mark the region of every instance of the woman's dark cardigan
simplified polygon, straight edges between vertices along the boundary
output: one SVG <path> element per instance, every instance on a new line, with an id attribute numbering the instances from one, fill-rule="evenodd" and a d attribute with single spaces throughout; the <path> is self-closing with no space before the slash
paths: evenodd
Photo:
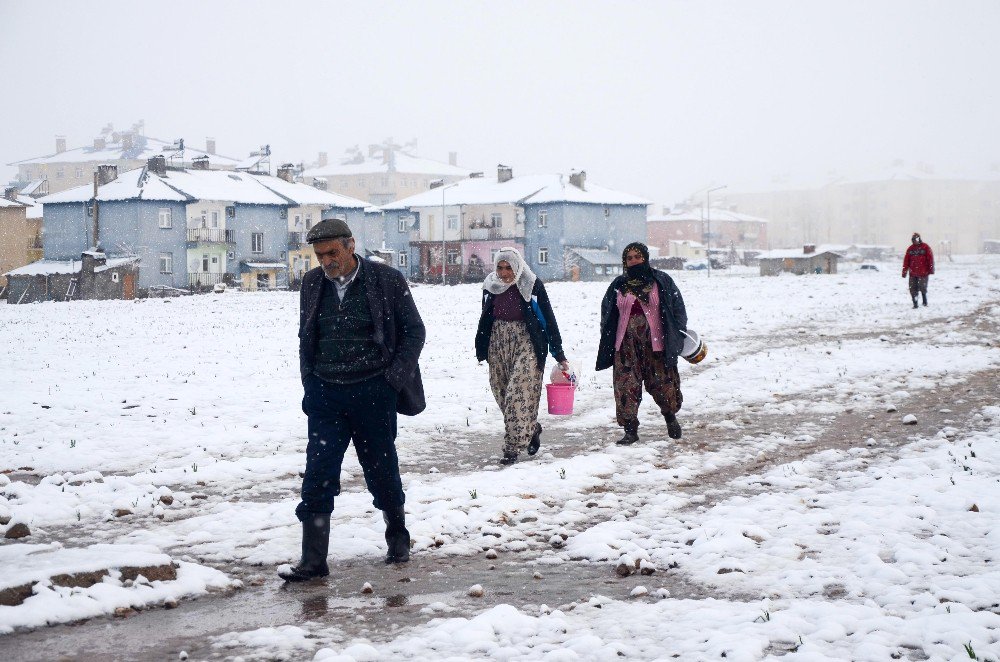
<path id="1" fill-rule="evenodd" d="M 538 306 L 547 323 L 544 331 L 530 303 L 524 301 L 523 297 L 517 297 L 522 306 L 524 318 L 540 371 L 544 369 L 547 347 L 555 359 L 560 362 L 566 360 L 563 352 L 560 333 L 547 293 L 541 280 L 536 278 L 531 297 L 537 301 Z M 477 360 L 482 361 L 487 359 L 494 318 L 493 313 L 493 306 L 496 296 L 487 290 L 483 290 L 482 311 L 475 340 L 475 344 Z"/>
<path id="2" fill-rule="evenodd" d="M 684 337 L 681 332 L 687 330 L 687 318 L 685 306 L 680 292 L 672 278 L 665 272 L 653 269 L 653 276 L 659 287 L 659 305 L 664 337 L 663 359 L 667 366 L 676 365 L 678 356 L 682 352 Z M 602 301 L 601 308 L 601 333 L 596 366 L 596 370 L 602 370 L 612 366 L 614 361 L 615 345 L 619 320 L 619 312 L 617 304 L 617 291 L 624 283 L 625 275 L 617 277 L 610 285 Z"/>

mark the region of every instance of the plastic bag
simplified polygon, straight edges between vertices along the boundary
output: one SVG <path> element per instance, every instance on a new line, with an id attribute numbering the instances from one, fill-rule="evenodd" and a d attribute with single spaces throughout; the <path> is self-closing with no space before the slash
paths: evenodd
<path id="1" fill-rule="evenodd" d="M 555 364 L 550 372 L 550 383 L 555 384 L 571 384 L 576 386 L 578 381 L 577 372 L 572 363 L 567 361 L 568 366 L 568 370 L 564 371 L 558 363 Z"/>

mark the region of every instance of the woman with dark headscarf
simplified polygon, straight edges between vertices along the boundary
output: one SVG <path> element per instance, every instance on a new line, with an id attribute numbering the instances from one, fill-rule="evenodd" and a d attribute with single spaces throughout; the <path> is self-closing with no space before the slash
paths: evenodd
<path id="1" fill-rule="evenodd" d="M 505 429 L 502 465 L 516 463 L 520 451 L 526 449 L 529 455 L 534 455 L 539 448 L 542 429 L 537 419 L 547 349 L 564 370 L 568 370 L 557 323 L 542 281 L 536 277 L 515 248 L 502 248 L 494 258 L 495 269 L 484 280 L 482 312 L 475 340 L 477 360 L 488 360 L 491 388 L 504 417 Z"/>
<path id="2" fill-rule="evenodd" d="M 687 317 L 683 299 L 673 279 L 665 272 L 651 268 L 647 245 L 634 241 L 623 250 L 623 275 L 613 280 L 601 304 L 601 333 L 596 370 L 602 370 L 613 366 L 613 380 L 617 421 L 624 430 L 624 436 L 616 443 L 627 446 L 638 441 L 638 411 L 643 385 L 659 407 L 666 421 L 669 438 L 681 439 L 682 431 L 676 416 L 683 402 L 676 360 L 682 350 L 687 324 Z"/>

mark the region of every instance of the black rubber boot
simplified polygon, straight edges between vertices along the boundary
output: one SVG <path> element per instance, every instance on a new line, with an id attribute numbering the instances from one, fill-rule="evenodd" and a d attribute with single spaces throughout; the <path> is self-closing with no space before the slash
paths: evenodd
<path id="1" fill-rule="evenodd" d="M 918 308 L 918 302 L 916 297 L 914 297 L 912 301 L 913 303 L 913 307 L 914 309 Z"/>
<path id="2" fill-rule="evenodd" d="M 536 454 L 540 447 L 540 435 L 542 431 L 542 426 L 536 421 L 534 432 L 527 448 L 527 453 L 530 457 Z"/>
<path id="3" fill-rule="evenodd" d="M 330 513 L 308 513 L 306 520 L 302 522 L 302 547 L 301 558 L 298 564 L 287 569 L 279 569 L 278 575 L 287 582 L 299 582 L 329 575 L 329 570 L 327 562 L 330 528 Z"/>
<path id="4" fill-rule="evenodd" d="M 639 439 L 637 431 L 638 429 L 638 421 L 627 423 L 624 427 L 624 436 L 615 443 L 618 445 L 630 445 L 636 443 Z"/>
<path id="5" fill-rule="evenodd" d="M 665 419 L 668 431 L 668 436 L 672 439 L 680 439 L 682 436 L 682 429 L 674 413 L 665 414 Z"/>
<path id="6" fill-rule="evenodd" d="M 923 306 L 927 306 L 927 298 L 926 294 L 922 294 L 922 302 Z"/>
<path id="7" fill-rule="evenodd" d="M 388 549 L 385 559 L 386 564 L 404 563 L 409 561 L 410 535 L 405 525 L 405 515 L 404 506 L 400 505 L 383 510 L 383 518 L 386 525 L 385 537 Z"/>
<path id="8" fill-rule="evenodd" d="M 505 451 L 502 458 L 498 461 L 500 465 L 505 466 L 513 464 L 518 461 L 518 453 L 514 452 L 507 452 Z"/>

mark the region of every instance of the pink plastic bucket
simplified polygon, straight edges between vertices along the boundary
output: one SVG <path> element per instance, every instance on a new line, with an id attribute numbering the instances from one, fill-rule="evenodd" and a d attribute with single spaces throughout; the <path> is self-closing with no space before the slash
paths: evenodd
<path id="1" fill-rule="evenodd" d="M 546 391 L 549 414 L 558 415 L 569 415 L 573 413 L 573 404 L 574 400 L 575 386 L 571 384 L 551 384 L 546 384 Z"/>

